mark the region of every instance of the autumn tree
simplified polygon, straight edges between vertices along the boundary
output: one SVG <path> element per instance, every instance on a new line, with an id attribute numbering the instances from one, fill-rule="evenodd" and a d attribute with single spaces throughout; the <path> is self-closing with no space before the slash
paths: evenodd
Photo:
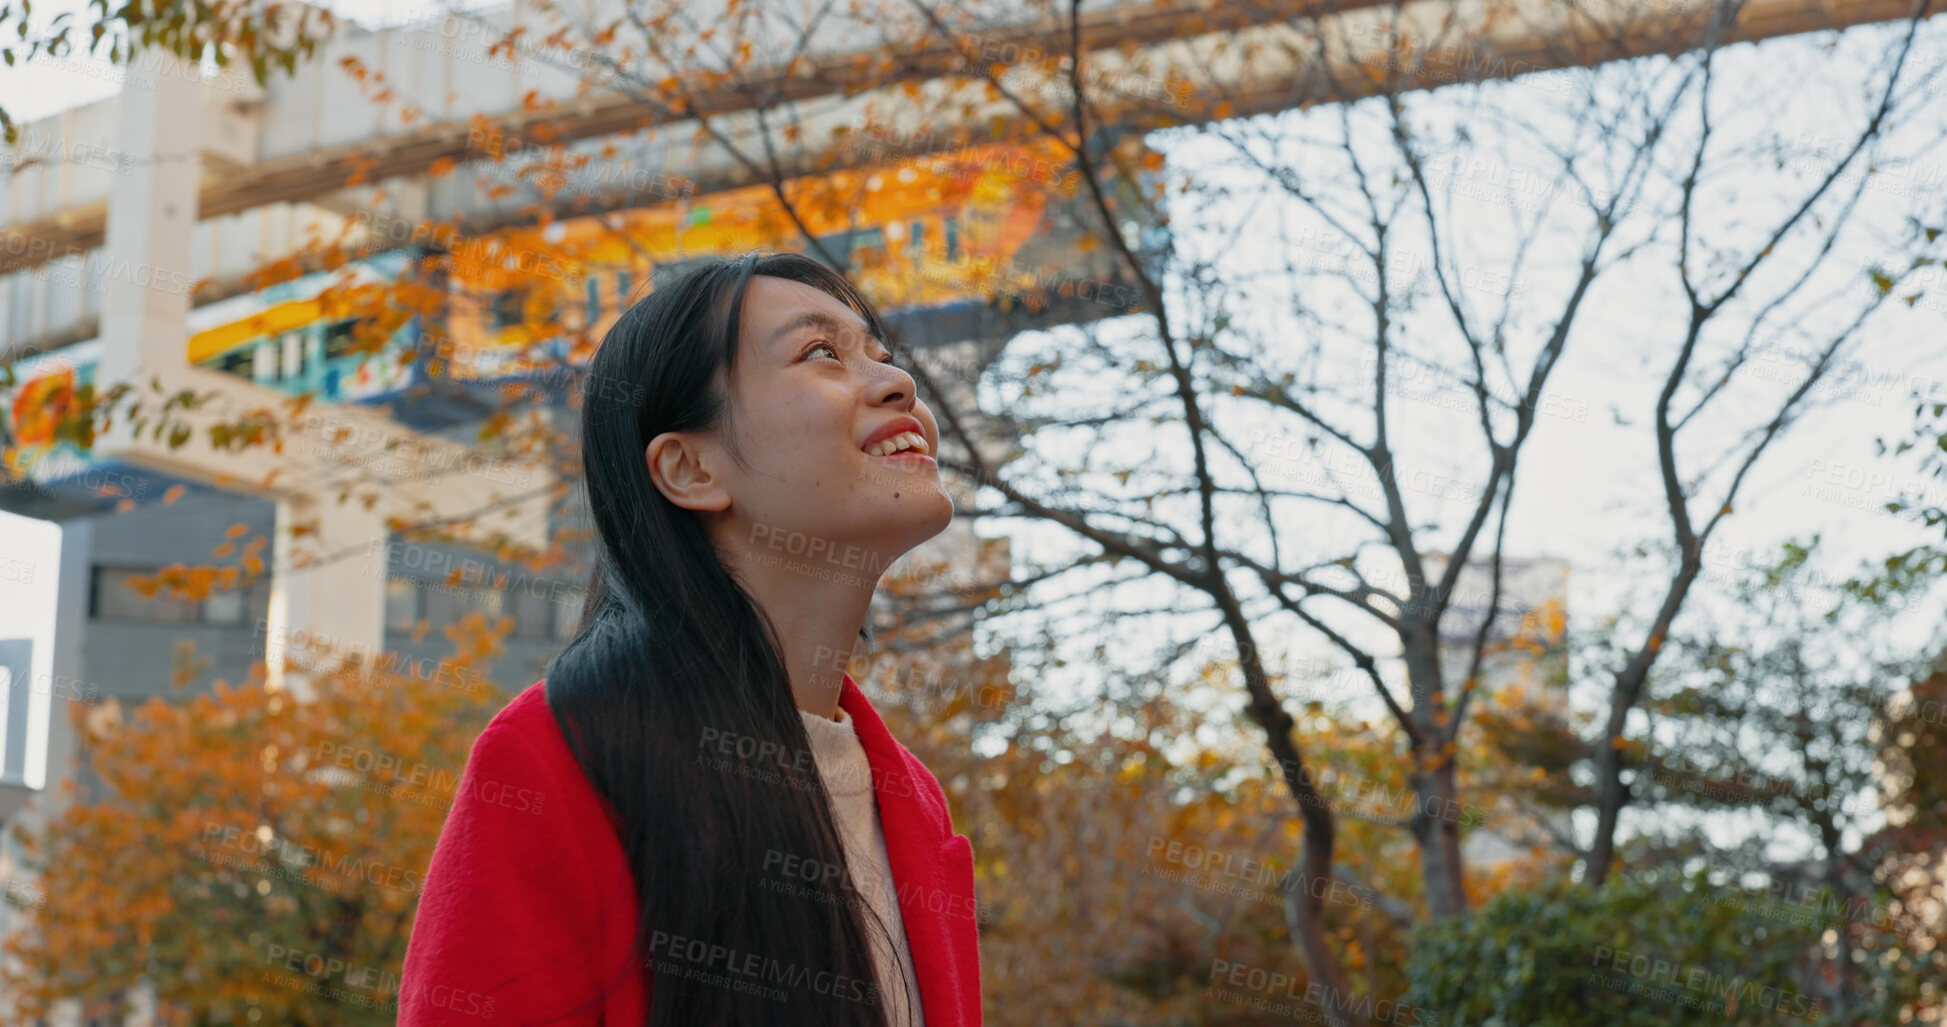
<path id="1" fill-rule="evenodd" d="M 311 672 L 300 688 L 270 688 L 260 663 L 250 680 L 189 689 L 202 672 L 194 652 L 178 652 L 177 679 L 185 694 L 172 701 L 154 697 L 138 707 L 70 705 L 88 762 L 63 811 L 41 831 L 22 838 L 45 898 L 5 943 L 10 960 L 6 990 L 19 1017 L 46 1017 L 54 1004 L 74 999 L 103 1014 L 119 1011 L 134 992 L 153 995 L 159 1024 L 242 1022 L 323 1025 L 391 1023 L 422 878 L 474 739 L 500 701 L 483 672 L 511 622 L 489 625 L 477 615 L 448 629 L 455 654 L 432 669 L 321 649 L 303 654 Z"/>

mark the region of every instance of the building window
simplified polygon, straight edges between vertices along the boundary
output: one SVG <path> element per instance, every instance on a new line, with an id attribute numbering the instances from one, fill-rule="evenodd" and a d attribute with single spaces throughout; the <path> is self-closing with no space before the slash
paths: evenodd
<path id="1" fill-rule="evenodd" d="M 385 606 L 385 622 L 387 630 L 409 633 L 414 630 L 422 616 L 423 596 L 418 580 L 395 578 L 386 581 Z"/>
<path id="2" fill-rule="evenodd" d="M 585 280 L 586 308 L 586 324 L 592 326 L 600 319 L 601 313 L 600 279 L 592 275 Z"/>
<path id="3" fill-rule="evenodd" d="M 214 593 L 202 602 L 202 619 L 208 623 L 226 625 L 238 625 L 243 623 L 246 611 L 247 597 L 245 592 L 233 589 L 228 591 Z"/>
<path id="4" fill-rule="evenodd" d="M 959 258 L 959 221 L 957 215 L 949 215 L 944 219 L 943 232 L 945 251 L 944 260 L 949 263 L 957 262 Z"/>
<path id="5" fill-rule="evenodd" d="M 162 623 L 197 623 L 230 626 L 242 625 L 251 611 L 267 608 L 269 585 L 268 578 L 261 579 L 248 589 L 216 592 L 201 600 L 173 597 L 161 592 L 153 599 L 145 598 L 129 585 L 129 578 L 159 573 L 157 568 L 140 568 L 97 566 L 92 569 L 90 612 L 91 618 Z"/>
<path id="6" fill-rule="evenodd" d="M 516 589 L 510 595 L 511 615 L 516 619 L 512 635 L 519 638 L 544 639 L 550 637 L 554 629 L 552 618 L 554 602 L 544 589 Z"/>

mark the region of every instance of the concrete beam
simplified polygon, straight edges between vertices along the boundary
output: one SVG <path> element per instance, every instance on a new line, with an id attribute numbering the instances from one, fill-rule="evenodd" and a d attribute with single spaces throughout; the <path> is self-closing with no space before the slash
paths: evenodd
<path id="1" fill-rule="evenodd" d="M 1402 75 L 1390 88 L 1411 90 L 1495 76 L 1494 68 L 1518 67 L 1522 73 L 1693 49 L 1713 0 L 1653 0 L 1595 5 L 1634 13 L 1635 27 L 1613 35 L 1554 0 L 1420 0 L 1402 9 L 1407 23 L 1434 23 L 1451 10 L 1463 13 L 1455 37 L 1491 18 L 1502 25 L 1490 34 L 1507 45 L 1466 66 Z M 1111 7 L 1085 18 L 1084 39 L 1097 60 L 1135 66 L 1172 49 L 1196 51 L 1237 35 L 1271 44 L 1266 72 L 1242 69 L 1228 91 L 1231 115 L 1241 116 L 1300 105 L 1322 69 L 1305 62 L 1280 61 L 1277 52 L 1308 18 L 1323 17 L 1329 25 L 1353 15 L 1388 16 L 1381 0 L 1203 5 L 1175 4 L 1126 15 Z M 308 201 L 344 189 L 356 168 L 370 181 L 421 176 L 436 159 L 477 160 L 487 155 L 465 125 L 448 123 L 415 132 L 268 161 L 206 186 L 198 202 L 203 217 L 212 217 L 278 202 Z M 801 69 L 698 90 L 692 114 L 716 117 L 750 112 L 754 105 L 796 103 L 819 98 L 847 97 L 835 120 L 860 122 L 869 103 L 889 101 L 905 83 L 939 79 L 959 71 L 963 58 L 942 46 L 889 57 L 873 50 L 810 61 Z M 1747 0 L 1727 41 L 1740 42 L 1902 19 L 1914 13 L 1915 0 Z M 565 142 L 636 132 L 659 125 L 637 97 L 614 92 L 581 97 L 565 110 L 501 113 L 494 121 L 512 137 L 528 136 L 543 125 L 550 140 Z M 0 230 L 0 274 L 102 245 L 105 212 L 86 207 Z M 982 49 L 1065 53 L 1068 28 L 1038 26 L 983 36 Z M 1117 120 L 1135 129 L 1207 120 L 1211 109 L 1176 111 L 1131 105 Z M 1329 63 L 1370 68 L 1391 59 L 1380 42 L 1368 40 Z M 751 176 L 728 166 L 715 174 L 695 176 L 699 192 L 748 183 Z M 988 103 L 968 125 L 987 127 L 998 113 L 1004 138 L 1032 130 Z M 1311 101 L 1338 102 L 1372 94 L 1382 83 L 1348 78 L 1343 92 Z M 823 163 L 826 169 L 878 162 L 884 154 L 861 150 Z M 462 224 L 465 231 L 489 230 L 520 215 L 500 211 Z M 934 147 L 952 146 L 950 133 L 939 133 Z M 1252 49 L 1242 44 L 1227 49 L 1233 56 Z M 813 164 L 816 154 L 804 153 L 798 163 Z M 1136 59 L 1121 57 L 1123 47 L 1134 48 Z"/>

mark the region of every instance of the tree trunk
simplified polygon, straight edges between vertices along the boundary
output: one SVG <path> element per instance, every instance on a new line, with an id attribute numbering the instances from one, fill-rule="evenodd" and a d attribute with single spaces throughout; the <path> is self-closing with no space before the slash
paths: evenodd
<path id="1" fill-rule="evenodd" d="M 1467 913 L 1468 902 L 1464 886 L 1464 866 L 1460 846 L 1462 808 L 1457 799 L 1457 773 L 1454 761 L 1435 754 L 1434 758 L 1441 760 L 1438 769 L 1428 773 L 1417 773 L 1411 778 L 1417 805 L 1411 817 L 1411 830 L 1418 843 L 1421 866 L 1430 915 L 1437 919 Z"/>
<path id="2" fill-rule="evenodd" d="M 1333 872 L 1335 816 L 1328 802 L 1318 791 L 1316 780 L 1305 765 L 1293 736 L 1294 722 L 1275 695 L 1234 597 L 1221 593 L 1239 651 L 1249 701 L 1246 712 L 1266 733 L 1266 742 L 1296 802 L 1304 825 L 1300 863 L 1296 874 L 1287 874 L 1282 885 L 1286 923 L 1310 980 L 1328 991 L 1321 1011 L 1329 1027 L 1367 1027 L 1368 1019 L 1354 1010 L 1350 980 L 1330 942 L 1322 914 L 1326 889 L 1305 887 L 1302 882 L 1329 880 Z"/>

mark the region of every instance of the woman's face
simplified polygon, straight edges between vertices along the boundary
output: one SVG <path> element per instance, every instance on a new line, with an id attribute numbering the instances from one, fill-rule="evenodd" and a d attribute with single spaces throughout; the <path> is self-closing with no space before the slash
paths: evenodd
<path id="1" fill-rule="evenodd" d="M 718 438 L 694 437 L 696 468 L 684 470 L 681 456 L 656 454 L 661 437 L 648 450 L 653 474 L 670 481 L 690 481 L 693 501 L 678 503 L 707 513 L 720 545 L 775 553 L 778 557 L 875 581 L 890 562 L 946 528 L 954 512 L 936 463 L 939 435 L 935 417 L 918 397 L 910 374 L 888 363 L 890 351 L 871 335 L 864 320 L 841 301 L 815 287 L 768 276 L 752 277 L 742 304 L 738 360 L 730 385 L 732 411 L 722 430 L 732 433 L 746 466 L 739 466 Z M 881 439 L 909 431 L 922 443 L 891 455 L 880 455 Z"/>

